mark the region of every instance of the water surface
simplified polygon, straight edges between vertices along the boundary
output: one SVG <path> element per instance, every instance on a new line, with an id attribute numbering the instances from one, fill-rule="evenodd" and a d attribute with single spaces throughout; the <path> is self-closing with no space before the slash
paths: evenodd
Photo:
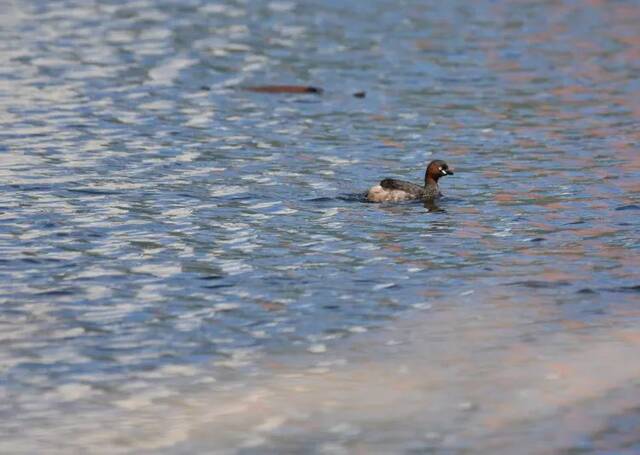
<path id="1" fill-rule="evenodd" d="M 224 453 L 342 452 L 509 451 L 522 446 L 535 450 L 634 453 L 640 443 L 629 436 L 640 420 L 636 351 L 639 337 L 640 91 L 640 7 L 633 1 L 352 2 L 141 1 L 54 2 L 29 0 L 5 3 L 0 26 L 0 435 L 8 452 L 219 452 Z M 368 186 L 387 176 L 420 181 L 426 163 L 437 156 L 456 168 L 456 175 L 441 180 L 445 197 L 434 211 L 417 204 L 380 205 L 363 203 L 359 196 Z M 238 90 L 241 86 L 277 83 L 322 86 L 324 95 L 271 95 Z M 295 389 L 316 392 L 296 400 Z M 375 406 L 383 390 L 391 398 Z"/>

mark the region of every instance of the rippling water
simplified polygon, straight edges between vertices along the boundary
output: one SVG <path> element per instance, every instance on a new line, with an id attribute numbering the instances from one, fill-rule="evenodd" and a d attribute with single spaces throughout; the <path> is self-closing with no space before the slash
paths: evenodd
<path id="1" fill-rule="evenodd" d="M 9 453 L 93 451 L 103 452 L 239 450 L 244 453 L 375 451 L 382 453 L 485 449 L 499 451 L 547 440 L 553 450 L 640 450 L 640 439 L 629 438 L 640 419 L 638 348 L 640 344 L 640 153 L 640 6 L 634 1 L 353 2 L 227 1 L 23 1 L 3 2 L 0 25 L 0 435 Z M 440 182 L 446 196 L 435 210 L 418 204 L 379 205 L 362 203 L 361 193 L 387 175 L 420 181 L 428 160 L 445 158 L 458 172 Z M 239 90 L 252 84 L 312 84 L 325 89 L 322 95 L 272 95 Z M 533 389 L 532 402 L 495 405 L 502 392 L 485 386 L 496 383 L 516 394 Z M 378 409 L 369 400 L 396 386 L 403 390 Z M 557 379 L 570 391 L 550 400 L 545 383 Z M 461 419 L 456 412 L 477 410 L 475 420 Z M 405 371 L 410 380 L 387 377 L 388 371 Z M 318 393 L 297 400 L 299 389 Z M 347 410 L 326 403 L 348 402 Z"/>

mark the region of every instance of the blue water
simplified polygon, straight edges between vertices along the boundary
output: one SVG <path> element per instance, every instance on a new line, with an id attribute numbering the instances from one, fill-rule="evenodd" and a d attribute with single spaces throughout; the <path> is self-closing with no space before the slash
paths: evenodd
<path id="1" fill-rule="evenodd" d="M 142 390 L 184 390 L 216 381 L 231 387 L 247 375 L 268 374 L 262 361 L 270 356 L 320 354 L 365 331 L 385 330 L 395 319 L 443 302 L 458 303 L 485 289 L 508 289 L 511 305 L 528 309 L 519 324 L 536 326 L 535 336 L 562 333 L 568 324 L 638 330 L 640 222 L 639 84 L 640 12 L 637 2 L 519 1 L 440 2 L 394 1 L 341 2 L 57 1 L 26 0 L 4 5 L 0 21 L 0 406 L 0 436 L 10 442 L 9 453 L 55 447 L 69 450 L 57 421 L 67 415 L 111 415 Z M 434 211 L 414 203 L 382 205 L 362 203 L 361 194 L 384 176 L 420 181 L 428 160 L 444 158 L 457 173 L 440 181 L 445 197 Z M 323 95 L 252 93 L 240 88 L 259 84 L 302 84 L 323 87 Z M 365 99 L 351 96 L 364 89 Z"/>

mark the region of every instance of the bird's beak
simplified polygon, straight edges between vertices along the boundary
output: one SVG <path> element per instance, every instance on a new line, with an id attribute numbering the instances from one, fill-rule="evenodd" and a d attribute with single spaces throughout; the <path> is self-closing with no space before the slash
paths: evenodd
<path id="1" fill-rule="evenodd" d="M 446 170 L 444 169 L 441 170 L 443 176 L 444 175 L 454 175 L 454 173 L 453 169 L 450 168 Z"/>

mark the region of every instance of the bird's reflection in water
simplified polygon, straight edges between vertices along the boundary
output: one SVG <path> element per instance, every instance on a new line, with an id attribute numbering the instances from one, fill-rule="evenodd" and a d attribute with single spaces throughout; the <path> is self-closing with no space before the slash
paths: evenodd
<path id="1" fill-rule="evenodd" d="M 429 212 L 446 212 L 446 210 L 440 207 L 437 202 L 436 200 L 425 200 L 424 202 L 424 206 L 428 211 Z"/>

